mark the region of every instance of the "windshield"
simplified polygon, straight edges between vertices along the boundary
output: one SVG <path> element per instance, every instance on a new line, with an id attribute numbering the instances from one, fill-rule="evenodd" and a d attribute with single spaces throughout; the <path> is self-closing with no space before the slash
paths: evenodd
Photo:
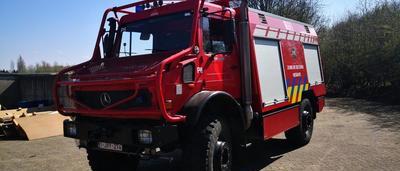
<path id="1" fill-rule="evenodd" d="M 179 13 L 147 19 L 123 25 L 120 30 L 122 34 L 120 48 L 118 55 L 120 57 L 126 57 L 151 54 L 162 52 L 175 51 L 184 49 L 188 47 L 191 39 L 192 25 L 192 21 L 193 17 L 191 12 L 183 12 Z"/>

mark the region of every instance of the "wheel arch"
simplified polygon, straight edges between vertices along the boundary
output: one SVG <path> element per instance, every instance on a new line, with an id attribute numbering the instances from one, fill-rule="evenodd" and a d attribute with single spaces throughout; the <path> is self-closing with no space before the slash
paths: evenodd
<path id="1" fill-rule="evenodd" d="M 206 114 L 215 113 L 221 114 L 230 118 L 235 118 L 240 120 L 241 126 L 245 129 L 247 125 L 245 124 L 247 123 L 241 106 L 229 93 L 221 91 L 201 91 L 190 98 L 190 100 L 183 106 L 182 113 L 187 117 L 186 121 L 186 125 L 190 127 L 194 127 L 198 122 L 202 115 Z"/>
<path id="2" fill-rule="evenodd" d="M 311 103 L 313 111 L 313 116 L 314 120 L 316 117 L 317 109 L 318 109 L 317 98 L 312 90 L 308 90 L 308 91 L 303 92 L 302 98 L 305 99 L 309 99 Z"/>

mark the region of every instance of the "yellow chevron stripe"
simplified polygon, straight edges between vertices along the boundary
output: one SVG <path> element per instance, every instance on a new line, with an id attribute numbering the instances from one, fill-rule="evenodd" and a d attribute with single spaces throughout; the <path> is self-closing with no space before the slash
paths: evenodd
<path id="1" fill-rule="evenodd" d="M 287 95 L 289 99 L 288 99 L 290 102 L 291 98 L 292 87 L 288 87 L 287 91 Z"/>
<path id="2" fill-rule="evenodd" d="M 298 95 L 297 102 L 299 102 L 303 99 L 302 98 L 303 89 L 305 85 L 303 83 L 301 86 L 300 84 L 299 94 Z"/>
<path id="3" fill-rule="evenodd" d="M 291 101 L 292 105 L 294 103 L 296 103 L 297 99 L 298 90 L 299 86 L 295 86 L 293 92 L 294 90 L 293 95 Z"/>
<path id="4" fill-rule="evenodd" d="M 305 89 L 305 91 L 309 90 L 309 84 L 307 82 Z"/>

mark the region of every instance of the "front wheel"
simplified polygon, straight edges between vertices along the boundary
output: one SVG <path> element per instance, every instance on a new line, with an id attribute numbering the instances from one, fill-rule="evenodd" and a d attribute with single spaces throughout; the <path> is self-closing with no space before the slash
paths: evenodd
<path id="1" fill-rule="evenodd" d="M 229 125 L 228 124 L 223 117 L 217 116 L 208 116 L 201 119 L 198 125 L 193 134 L 188 137 L 190 139 L 185 142 L 184 147 L 184 156 L 183 160 L 184 164 L 184 170 L 199 171 L 228 171 L 232 170 L 232 144 Z"/>
<path id="2" fill-rule="evenodd" d="M 310 101 L 311 100 L 305 99 L 301 101 L 300 108 L 300 114 L 299 112 L 300 124 L 296 127 L 291 129 L 285 132 L 285 135 L 289 142 L 294 145 L 301 145 L 299 146 L 305 145 L 309 143 L 311 139 L 313 131 L 314 120 L 313 113 L 314 112 Z"/>

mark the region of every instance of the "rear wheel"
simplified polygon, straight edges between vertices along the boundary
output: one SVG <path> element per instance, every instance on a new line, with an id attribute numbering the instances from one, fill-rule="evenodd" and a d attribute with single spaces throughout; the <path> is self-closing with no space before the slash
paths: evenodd
<path id="1" fill-rule="evenodd" d="M 94 171 L 111 171 L 109 170 L 121 171 L 125 170 L 130 171 L 135 171 L 137 168 L 139 161 L 139 157 L 135 156 L 129 156 L 125 154 L 114 153 L 110 152 L 92 150 L 88 149 L 87 152 L 87 157 L 89 161 L 90 168 Z"/>
<path id="2" fill-rule="evenodd" d="M 313 131 L 313 126 L 314 122 L 313 111 L 310 100 L 306 99 L 303 99 L 300 105 L 300 124 L 296 127 L 289 130 L 285 132 L 285 135 L 289 142 L 294 145 L 305 145 L 309 143 L 311 139 Z"/>
<path id="3" fill-rule="evenodd" d="M 217 116 L 207 116 L 200 121 L 194 133 L 189 137 L 190 139 L 185 143 L 184 148 L 184 170 L 199 171 L 228 171 L 232 170 L 232 144 L 229 125 L 223 117 Z"/>

